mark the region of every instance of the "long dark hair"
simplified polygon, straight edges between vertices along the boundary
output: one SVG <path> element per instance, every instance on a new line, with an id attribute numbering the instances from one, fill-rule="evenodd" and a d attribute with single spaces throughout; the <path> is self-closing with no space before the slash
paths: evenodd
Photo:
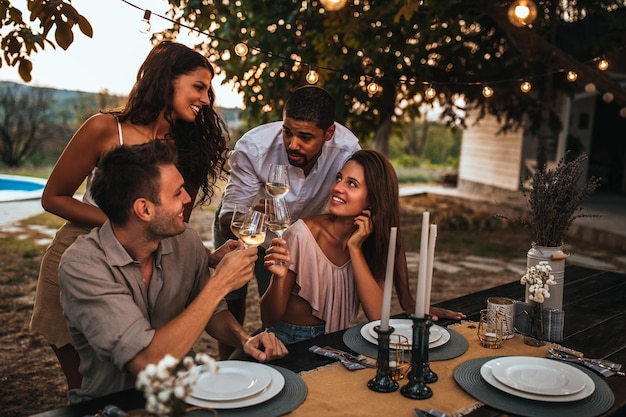
<path id="1" fill-rule="evenodd" d="M 212 88 L 209 89 L 209 105 L 203 107 L 192 124 L 180 120 L 174 121 L 172 117 L 173 81 L 178 77 L 200 68 L 206 68 L 215 76 L 214 69 L 206 57 L 184 45 L 169 41 L 162 41 L 151 50 L 138 71 L 136 81 L 129 95 L 126 105 L 117 113 L 120 121 L 129 120 L 133 123 L 146 125 L 158 118 L 160 112 L 164 109 L 164 116 L 171 126 L 171 132 L 167 138 L 175 142 L 178 155 L 178 167 L 185 180 L 188 191 L 198 190 L 199 194 L 196 204 L 201 204 L 211 199 L 214 194 L 214 185 L 223 175 L 227 149 L 227 133 L 225 124 L 214 109 L 215 94 Z"/>
<path id="2" fill-rule="evenodd" d="M 362 248 L 367 263 L 375 278 L 379 282 L 384 281 L 390 233 L 390 227 L 399 227 L 399 191 L 397 175 L 389 160 L 381 153 L 372 149 L 364 149 L 354 153 L 349 160 L 357 162 L 363 167 L 368 193 L 367 198 L 371 212 L 372 232 L 364 242 Z"/>

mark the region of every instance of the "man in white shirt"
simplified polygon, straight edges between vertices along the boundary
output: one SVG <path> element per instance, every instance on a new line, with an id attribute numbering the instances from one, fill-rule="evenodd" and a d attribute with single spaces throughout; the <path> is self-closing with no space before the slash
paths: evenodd
<path id="1" fill-rule="evenodd" d="M 214 243 L 217 248 L 228 239 L 238 239 L 230 232 L 230 222 L 235 205 L 245 207 L 253 207 L 262 199 L 271 198 L 264 190 L 271 163 L 287 165 L 290 187 L 285 197 L 292 223 L 299 219 L 324 212 L 329 198 L 330 188 L 347 159 L 355 152 L 361 148 L 355 135 L 348 129 L 335 121 L 335 100 L 326 90 L 313 86 L 305 86 L 294 90 L 285 102 L 282 121 L 264 124 L 249 131 L 238 141 L 230 158 L 230 176 L 217 211 L 214 226 Z M 394 276 L 394 286 L 402 309 L 408 314 L 415 310 L 415 301 L 409 289 L 407 263 L 401 261 L 399 273 Z M 265 251 L 274 235 L 268 231 L 265 243 L 259 249 L 255 272 L 260 296 L 268 289 L 271 275 L 264 266 Z M 247 284 L 226 296 L 228 308 L 241 324 L 245 321 Z M 435 308 L 433 318 L 440 317 L 460 319 L 464 316 L 460 313 Z M 234 350 L 221 342 L 219 348 L 220 359 L 227 359 Z M 400 240 L 398 249 L 404 254 L 403 244 Z"/>
<path id="2" fill-rule="evenodd" d="M 287 98 L 283 112 L 283 120 L 262 125 L 249 131 L 238 141 L 230 158 L 230 177 L 224 191 L 214 226 L 214 242 L 217 247 L 230 238 L 237 238 L 228 230 L 235 205 L 253 208 L 261 199 L 270 198 L 263 190 L 271 164 L 287 165 L 290 188 L 284 198 L 287 204 L 291 221 L 325 211 L 330 187 L 344 163 L 360 146 L 355 135 L 343 125 L 335 122 L 335 100 L 326 90 L 313 86 L 305 86 L 297 89 Z M 243 323 L 245 316 L 245 300 L 247 293 L 247 286 L 226 296 L 230 311 Z M 268 288 L 271 274 L 263 267 L 264 248 L 260 247 L 255 272 L 260 295 Z M 229 346 L 220 345 L 220 357 L 224 360 L 233 351 Z M 273 236 L 268 232 L 266 248 Z"/>

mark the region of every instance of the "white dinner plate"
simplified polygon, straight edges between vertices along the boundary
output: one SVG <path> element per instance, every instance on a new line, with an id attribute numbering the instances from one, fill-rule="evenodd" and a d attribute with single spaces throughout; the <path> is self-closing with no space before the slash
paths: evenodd
<path id="1" fill-rule="evenodd" d="M 512 357 L 503 357 L 492 364 L 492 374 L 501 383 L 521 391 L 543 395 L 571 395 L 584 389 L 588 378 L 586 374 L 568 364 L 544 358 L 514 356 Z"/>
<path id="2" fill-rule="evenodd" d="M 189 404 L 201 407 L 206 407 L 218 409 L 233 409 L 246 407 L 262 403 L 269 400 L 279 394 L 285 385 L 285 380 L 283 375 L 275 369 L 269 366 L 261 364 L 257 364 L 266 368 L 270 375 L 271 381 L 263 390 L 256 394 L 251 396 L 239 399 L 231 400 L 212 401 L 199 398 L 193 395 L 193 393 L 184 400 Z M 220 366 L 224 362 L 219 362 Z M 223 361 L 227 363 L 232 361 Z M 254 362 L 246 362 L 252 364 Z"/>
<path id="3" fill-rule="evenodd" d="M 390 324 L 394 329 L 393 335 L 400 335 L 406 337 L 410 346 L 412 343 L 412 323 L 409 319 L 408 323 L 401 320 L 403 319 L 398 319 L 398 323 Z M 429 343 L 433 343 L 443 336 L 440 330 L 439 326 L 433 325 L 430 329 L 429 339 Z M 377 339 L 378 335 L 375 329 L 376 326 L 380 324 L 380 321 L 375 321 L 373 325 L 368 327 L 368 330 L 371 336 Z"/>
<path id="4" fill-rule="evenodd" d="M 406 337 L 408 340 L 408 348 L 412 347 L 412 321 L 409 319 L 390 319 L 389 325 L 394 328 L 394 334 L 399 334 Z M 429 344 L 429 348 L 432 348 L 440 346 L 446 343 L 450 340 L 450 333 L 444 328 L 434 324 L 430 329 Z M 360 331 L 363 338 L 376 345 L 378 344 L 377 335 L 374 328 L 380 324 L 380 320 L 376 320 L 368 323 L 362 326 Z M 390 348 L 397 348 L 397 344 L 390 340 Z"/>
<path id="5" fill-rule="evenodd" d="M 573 394 L 556 396 L 552 395 L 541 395 L 518 390 L 510 387 L 500 382 L 493 376 L 492 369 L 495 362 L 502 358 L 497 358 L 484 363 L 480 369 L 480 373 L 482 377 L 487 383 L 504 392 L 518 397 L 527 399 L 548 402 L 568 402 L 577 401 L 588 397 L 595 391 L 595 385 L 592 379 L 586 375 L 588 380 L 583 390 Z"/>
<path id="6" fill-rule="evenodd" d="M 222 361 L 218 363 L 219 367 L 217 373 L 204 372 L 197 379 L 191 395 L 204 400 L 215 401 L 226 401 L 242 399 L 257 394 L 266 388 L 271 383 L 271 377 L 267 366 L 258 363 L 232 360 L 234 361 Z"/>

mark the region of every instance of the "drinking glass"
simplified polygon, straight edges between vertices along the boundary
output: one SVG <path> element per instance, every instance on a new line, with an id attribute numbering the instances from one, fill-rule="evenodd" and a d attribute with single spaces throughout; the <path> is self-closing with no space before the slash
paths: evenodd
<path id="1" fill-rule="evenodd" d="M 287 194 L 290 188 L 288 176 L 287 165 L 283 165 L 271 164 L 270 167 L 267 180 L 265 186 L 267 193 L 274 198 L 281 197 Z"/>
<path id="2" fill-rule="evenodd" d="M 478 326 L 478 337 L 483 347 L 494 349 L 502 347 L 503 338 L 502 325 L 502 320 L 498 320 L 498 313 L 494 311 L 490 311 L 486 309 L 482 309 L 480 312 L 480 316 Z"/>
<path id="3" fill-rule="evenodd" d="M 265 241 L 266 231 L 266 214 L 253 210 L 245 217 L 239 232 L 239 237 L 243 242 L 246 248 L 258 247 L 260 245 Z"/>
<path id="4" fill-rule="evenodd" d="M 232 215 L 230 225 L 230 229 L 233 234 L 238 238 L 240 238 L 239 234 L 244 220 L 246 216 L 251 212 L 251 208 L 245 206 L 239 205 L 235 205 Z"/>
<path id="5" fill-rule="evenodd" d="M 290 216 L 284 198 L 280 197 L 279 198 L 265 199 L 265 211 L 267 218 L 267 229 L 275 233 L 278 237 L 282 237 L 284 231 L 286 230 L 290 223 Z"/>

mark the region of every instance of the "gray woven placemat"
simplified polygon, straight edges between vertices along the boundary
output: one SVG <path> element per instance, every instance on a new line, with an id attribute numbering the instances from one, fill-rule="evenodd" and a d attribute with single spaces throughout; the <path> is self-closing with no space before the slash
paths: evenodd
<path id="1" fill-rule="evenodd" d="M 450 339 L 446 344 L 429 350 L 429 361 L 438 361 L 450 359 L 460 356 L 467 351 L 469 344 L 467 340 L 459 333 L 449 328 L 445 328 L 450 334 Z M 344 343 L 351 349 L 356 352 L 363 355 L 374 358 L 378 357 L 378 346 L 364 339 L 360 332 L 364 324 L 350 328 L 344 333 L 343 338 Z M 395 360 L 395 353 L 392 349 L 390 352 L 390 360 Z"/>
<path id="2" fill-rule="evenodd" d="M 457 366 L 454 372 L 454 377 L 457 384 L 473 397 L 482 402 L 501 411 L 517 415 L 529 417 L 552 417 L 556 416 L 579 417 L 595 417 L 609 410 L 615 401 L 614 395 L 610 388 L 602 378 L 591 371 L 581 367 L 576 367 L 591 377 L 595 385 L 595 391 L 588 397 L 579 401 L 567 402 L 545 402 L 521 398 L 504 392 L 484 381 L 480 374 L 481 365 L 499 356 L 492 357 L 471 359 Z"/>
<path id="3" fill-rule="evenodd" d="M 300 376 L 294 372 L 285 368 L 267 364 L 271 366 L 283 375 L 285 379 L 285 386 L 278 395 L 263 403 L 247 407 L 235 409 L 221 409 L 217 410 L 219 417 L 256 417 L 260 416 L 267 417 L 277 417 L 289 413 L 297 408 L 305 399 L 308 392 L 306 384 Z M 206 410 L 201 410 L 202 416 L 213 416 L 212 411 Z M 190 416 L 197 416 L 197 410 L 187 414 Z"/>

